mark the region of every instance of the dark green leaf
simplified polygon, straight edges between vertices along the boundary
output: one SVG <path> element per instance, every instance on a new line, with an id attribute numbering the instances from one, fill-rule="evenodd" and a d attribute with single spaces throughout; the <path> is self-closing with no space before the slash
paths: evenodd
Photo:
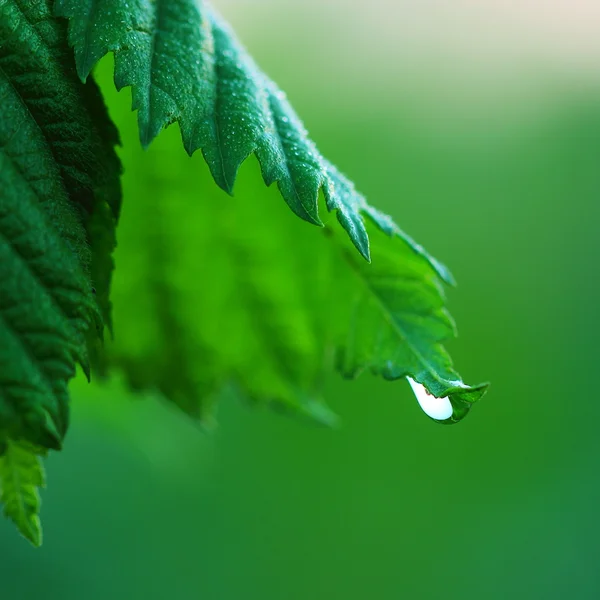
<path id="1" fill-rule="evenodd" d="M 96 328 L 102 329 L 102 317 L 108 318 L 108 290 L 112 263 L 111 254 L 114 244 L 114 229 L 120 201 L 119 163 L 114 150 L 116 131 L 108 119 L 100 94 L 92 80 L 85 85 L 79 81 L 66 39 L 66 25 L 51 16 L 50 1 L 0 0 L 0 438 L 4 443 L 21 445 L 27 442 L 41 448 L 60 449 L 68 424 L 68 383 L 75 373 L 76 362 L 89 374 L 89 343 L 95 344 Z"/>
<path id="2" fill-rule="evenodd" d="M 166 125 L 179 122 L 184 145 L 189 154 L 200 148 L 218 185 L 231 193 L 241 163 L 254 152 L 258 158 L 266 185 L 276 182 L 286 202 L 297 215 L 314 224 L 322 224 L 318 209 L 319 190 L 324 190 L 329 211 L 336 211 L 340 222 L 361 254 L 369 261 L 370 253 L 364 218 L 375 213 L 365 200 L 320 154 L 283 93 L 261 72 L 230 29 L 206 2 L 190 0 L 56 0 L 56 14 L 70 18 L 69 39 L 74 48 L 79 75 L 84 81 L 98 60 L 111 50 L 115 56 L 115 82 L 118 89 L 132 85 L 133 109 L 137 109 L 142 144 L 147 146 Z M 377 224 L 404 236 L 397 227 L 376 217 Z M 413 245 L 415 251 L 426 256 L 436 268 L 440 265 L 427 256 L 421 246 Z M 441 278 L 449 280 L 449 273 L 443 267 L 439 271 Z"/>

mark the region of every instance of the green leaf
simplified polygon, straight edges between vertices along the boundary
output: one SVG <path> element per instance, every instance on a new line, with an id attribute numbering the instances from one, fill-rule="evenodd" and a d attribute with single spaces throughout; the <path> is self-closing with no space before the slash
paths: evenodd
<path id="1" fill-rule="evenodd" d="M 287 204 L 301 218 L 318 225 L 322 224 L 318 209 L 319 190 L 324 190 L 328 211 L 337 211 L 338 219 L 361 254 L 369 261 L 370 251 L 363 215 L 372 216 L 374 212 L 361 195 L 321 156 L 283 93 L 258 68 L 229 27 L 206 2 L 194 0 L 63 0 L 55 0 L 56 14 L 70 19 L 69 41 L 74 46 L 78 72 L 84 81 L 98 60 L 111 50 L 115 57 L 115 83 L 118 89 L 132 85 L 133 109 L 137 109 L 141 141 L 146 147 L 165 126 L 178 121 L 185 148 L 190 155 L 200 147 L 218 186 L 231 193 L 241 163 L 254 152 L 258 158 L 265 184 L 276 182 Z M 451 281 L 450 274 L 414 243 L 413 249 L 428 258 L 444 280 Z M 395 225 L 394 232 L 413 244 Z"/>
<path id="2" fill-rule="evenodd" d="M 41 501 L 37 488 L 45 486 L 45 477 L 44 470 L 38 455 L 40 451 L 24 442 L 7 441 L 0 452 L 0 501 L 4 506 L 4 515 L 13 521 L 22 535 L 38 548 L 42 542 L 42 533 L 39 515 Z"/>
<path id="3" fill-rule="evenodd" d="M 67 382 L 74 374 L 76 361 L 89 373 L 88 342 L 100 320 L 99 309 L 108 318 L 108 294 L 115 223 L 120 201 L 119 163 L 113 148 L 117 131 L 108 119 L 99 91 L 93 82 L 84 85 L 78 80 L 66 41 L 66 26 L 52 17 L 49 2 L 0 0 L 0 96 L 3 102 L 0 123 L 0 386 L 0 428 L 16 439 L 24 438 L 45 448 L 59 448 L 68 424 Z"/>
<path id="4" fill-rule="evenodd" d="M 90 348 L 94 349 L 109 311 L 108 298 L 115 224 L 120 202 L 120 165 L 113 148 L 117 131 L 108 119 L 100 93 L 92 80 L 83 85 L 77 77 L 74 62 L 66 41 L 66 24 L 51 17 L 50 1 L 0 0 L 0 273 L 0 440 L 50 449 L 60 449 L 69 421 L 68 381 L 74 376 L 77 362 L 89 374 Z M 32 529 L 29 538 L 38 539 Z"/>
<path id="5" fill-rule="evenodd" d="M 375 329 L 367 333 L 386 339 L 383 347 L 369 339 L 358 363 L 353 365 L 353 348 L 345 349 L 346 374 L 368 366 L 390 378 L 411 375 L 435 394 L 448 393 L 461 416 L 482 391 L 464 386 L 439 343 L 454 331 L 442 307 L 442 295 L 428 300 L 429 286 L 453 282 L 451 273 L 397 227 L 390 218 L 371 207 L 350 181 L 321 156 L 283 93 L 260 71 L 230 29 L 207 3 L 194 0 L 106 0 L 55 0 L 56 14 L 70 19 L 68 40 L 74 46 L 78 72 L 84 81 L 95 64 L 108 52 L 114 52 L 114 77 L 117 90 L 130 85 L 142 143 L 146 147 L 166 125 L 178 122 L 188 155 L 200 148 L 215 181 L 230 194 L 242 162 L 253 153 L 257 156 L 266 185 L 275 182 L 292 211 L 310 223 L 322 224 L 318 209 L 319 191 L 323 191 L 328 211 L 333 212 L 363 257 L 371 257 L 365 217 L 377 227 L 374 232 L 395 238 L 395 261 L 420 264 L 414 286 L 398 269 L 385 272 L 391 283 L 383 290 L 375 275 L 351 263 L 357 289 L 366 288 L 373 298 L 384 296 L 371 306 L 368 321 Z M 298 405 L 298 397 L 311 397 L 306 383 L 314 378 L 313 348 L 303 348 L 304 355 L 297 356 L 295 342 L 280 336 L 289 328 L 292 339 L 312 344 L 313 340 L 295 330 L 291 314 L 279 314 L 281 286 L 295 290 L 296 283 L 274 283 L 278 278 L 269 270 L 286 257 L 261 257 L 255 265 L 251 258 L 267 245 L 276 253 L 275 229 L 254 202 L 234 232 L 220 231 L 220 219 L 233 217 L 211 214 L 211 208 L 189 206 L 177 216 L 163 215 L 164 223 L 155 221 L 161 231 L 139 232 L 150 237 L 143 244 L 164 238 L 163 246 L 170 248 L 184 219 L 190 222 L 193 210 L 205 211 L 197 217 L 210 224 L 210 230 L 199 233 L 220 246 L 242 247 L 236 259 L 211 270 L 223 269 L 234 283 L 233 292 L 254 308 L 254 315 L 235 326 L 253 340 L 256 348 L 243 351 L 249 363 L 241 368 L 232 355 L 223 360 L 215 340 L 200 330 L 195 337 L 176 298 L 181 295 L 169 281 L 174 268 L 170 261 L 159 273 L 150 265 L 164 264 L 164 257 L 153 255 L 145 274 L 154 284 L 149 294 L 160 308 L 145 315 L 178 335 L 156 332 L 155 344 L 167 344 L 176 371 L 152 358 L 152 349 L 144 351 L 144 361 L 125 351 L 120 360 L 140 388 L 160 380 L 158 386 L 181 405 L 197 407 L 194 397 L 210 395 L 221 379 L 237 374 L 250 396 L 276 396 Z M 186 352 L 194 356 L 201 350 L 202 360 L 211 367 L 201 376 Z M 394 309 L 408 290 L 412 295 L 408 316 Z M 170 196 L 168 206 L 155 207 L 153 214 L 175 211 Z M 192 349 L 177 346 L 176 336 L 189 337 Z M 361 332 L 361 326 L 348 317 L 344 327 Z M 207 314 L 218 314 L 221 305 L 211 305 Z M 249 236 L 242 224 L 251 229 L 253 243 L 243 243 Z M 206 248 L 212 264 L 221 260 Z M 233 313 L 247 313 L 249 309 L 237 305 Z M 322 334 L 317 330 L 314 343 L 323 344 Z M 267 385 L 267 374 L 282 385 Z M 279 329 L 267 334 L 271 319 Z M 273 360 L 261 360 L 260 351 Z M 424 310 L 431 314 L 426 319 L 419 312 Z M 250 365 L 264 374 L 251 373 Z M 143 361 L 155 368 L 146 371 Z M 147 194 L 156 197 L 155 186 Z M 302 306 L 295 316 L 310 307 Z M 223 237 L 213 238 L 217 229 Z M 384 324 L 391 329 L 382 334 Z"/>
<path id="6" fill-rule="evenodd" d="M 320 231 L 308 227 L 275 202 L 271 191 L 261 191 L 261 183 L 243 171 L 243 195 L 236 201 L 226 201 L 221 192 L 200 176 L 202 166 L 179 151 L 175 131 L 166 131 L 147 152 L 125 147 L 125 192 L 128 199 L 122 221 L 113 297 L 115 305 L 115 340 L 107 345 L 112 366 L 121 369 L 134 389 L 157 389 L 187 413 L 211 424 L 220 389 L 232 382 L 246 398 L 292 411 L 330 425 L 337 420 L 322 400 L 322 383 L 336 366 L 344 376 L 353 377 L 368 369 L 389 379 L 413 377 L 441 396 L 449 394 L 455 410 L 449 422 L 458 421 L 485 390 L 485 386 L 469 387 L 462 383 L 440 343 L 456 332 L 445 309 L 441 278 L 430 262 L 394 233 L 392 224 L 388 235 L 373 224 L 368 225 L 372 241 L 373 264 L 363 261 L 333 222 Z M 373 211 L 373 219 L 384 219 Z M 198 193 L 204 202 L 194 200 Z"/>
<path id="7" fill-rule="evenodd" d="M 440 343 L 456 335 L 455 324 L 445 307 L 445 293 L 439 276 L 421 256 L 414 254 L 407 246 L 373 231 L 373 263 L 369 265 L 358 259 L 349 248 L 340 248 L 349 273 L 336 279 L 337 305 L 338 314 L 345 313 L 340 334 L 346 335 L 339 347 L 337 367 L 345 377 L 352 378 L 367 369 L 391 381 L 409 376 L 426 387 L 436 398 L 449 397 L 452 407 L 452 416 L 443 422 L 454 423 L 464 418 L 472 405 L 486 392 L 487 383 L 472 387 L 464 384 L 452 366 L 451 359 Z"/>

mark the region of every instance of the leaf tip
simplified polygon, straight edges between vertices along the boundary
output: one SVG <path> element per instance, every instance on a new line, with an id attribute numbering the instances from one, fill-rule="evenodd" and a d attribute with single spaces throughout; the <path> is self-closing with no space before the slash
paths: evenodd
<path id="1" fill-rule="evenodd" d="M 340 417 L 328 407 L 323 401 L 312 398 L 308 398 L 301 403 L 300 406 L 301 412 L 305 414 L 309 419 L 318 425 L 333 429 L 336 429 L 340 427 Z"/>
<path id="2" fill-rule="evenodd" d="M 313 205 L 307 207 L 303 205 L 311 223 L 319 227 L 325 227 L 325 224 L 320 217 L 317 202 Z"/>
<path id="3" fill-rule="evenodd" d="M 325 227 L 325 225 L 318 215 L 318 213 L 314 213 L 312 214 L 307 211 L 305 211 L 301 217 L 309 223 L 318 227 Z"/>
<path id="4" fill-rule="evenodd" d="M 142 112 L 140 110 L 138 118 L 139 137 L 141 145 L 144 150 L 147 150 L 150 145 L 160 132 L 163 126 L 154 124 L 143 116 Z"/>
<path id="5" fill-rule="evenodd" d="M 363 221 L 360 215 L 354 214 L 337 207 L 337 216 L 338 220 L 350 238 L 353 244 L 364 259 L 369 263 L 371 263 L 370 243 L 368 234 Z"/>
<path id="6" fill-rule="evenodd" d="M 76 68 L 78 77 L 82 83 L 82 84 L 86 84 L 87 80 L 88 77 L 91 69 L 90 69 L 78 62 Z"/>
<path id="7" fill-rule="evenodd" d="M 38 515 L 34 515 L 26 526 L 17 525 L 20 532 L 32 545 L 35 549 L 41 547 L 43 542 L 43 533 L 40 519 Z"/>
<path id="8" fill-rule="evenodd" d="M 371 264 L 371 260 L 370 247 L 368 241 L 368 240 L 364 244 L 360 244 L 355 242 L 355 245 L 361 255 L 367 262 L 367 263 Z"/>
<path id="9" fill-rule="evenodd" d="M 454 276 L 447 266 L 442 263 L 435 258 L 430 255 L 426 254 L 425 255 L 428 261 L 439 277 L 447 284 L 453 287 L 457 287 L 457 282 Z"/>

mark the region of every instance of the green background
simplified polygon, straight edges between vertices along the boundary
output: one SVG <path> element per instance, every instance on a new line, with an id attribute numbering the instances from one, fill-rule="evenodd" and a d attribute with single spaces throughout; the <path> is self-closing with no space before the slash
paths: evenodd
<path id="1" fill-rule="evenodd" d="M 439 427 L 421 413 L 407 384 L 383 382 L 366 375 L 350 383 L 331 375 L 325 395 L 344 423 L 338 431 L 320 429 L 262 410 L 252 410 L 226 392 L 219 413 L 219 429 L 209 436 L 155 398 L 140 399 L 127 394 L 116 381 L 105 387 L 74 383 L 73 419 L 65 450 L 47 460 L 49 487 L 43 494 L 44 546 L 34 551 L 5 520 L 0 521 L 0 594 L 6 599 L 238 599 L 259 600 L 391 599 L 600 598 L 597 425 L 600 409 L 595 387 L 599 338 L 597 277 L 600 182 L 600 91 L 587 71 L 570 62 L 555 69 L 557 53 L 506 53 L 483 46 L 484 34 L 461 43 L 450 36 L 402 45 L 403 34 L 412 26 L 392 3 L 377 0 L 370 19 L 351 13 L 346 5 L 218 2 L 260 64 L 287 92 L 324 155 L 350 176 L 374 205 L 392 214 L 402 227 L 452 268 L 460 287 L 450 291 L 450 306 L 461 335 L 448 346 L 465 381 L 492 380 L 492 389 L 463 424 Z M 190 201 L 247 202 L 262 192 L 254 160 L 244 168 L 233 200 L 215 188 L 197 159 L 201 199 L 190 189 Z M 123 131 L 124 155 L 136 148 L 132 118 L 122 116 L 128 93 L 112 94 L 106 83 L 107 97 Z M 443 13 L 435 1 L 425 12 L 423 30 L 445 27 Z M 506 47 L 519 42 L 506 28 Z M 126 193 L 134 194 L 135 182 L 126 182 Z"/>

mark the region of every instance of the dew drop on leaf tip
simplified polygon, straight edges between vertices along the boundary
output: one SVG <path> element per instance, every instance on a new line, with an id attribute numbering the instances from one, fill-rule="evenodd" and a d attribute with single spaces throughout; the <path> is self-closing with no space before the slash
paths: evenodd
<path id="1" fill-rule="evenodd" d="M 449 419 L 453 414 L 453 407 L 448 397 L 438 398 L 429 393 L 425 387 L 410 377 L 406 377 L 413 391 L 422 410 L 430 417 L 435 420 L 441 421 Z"/>

